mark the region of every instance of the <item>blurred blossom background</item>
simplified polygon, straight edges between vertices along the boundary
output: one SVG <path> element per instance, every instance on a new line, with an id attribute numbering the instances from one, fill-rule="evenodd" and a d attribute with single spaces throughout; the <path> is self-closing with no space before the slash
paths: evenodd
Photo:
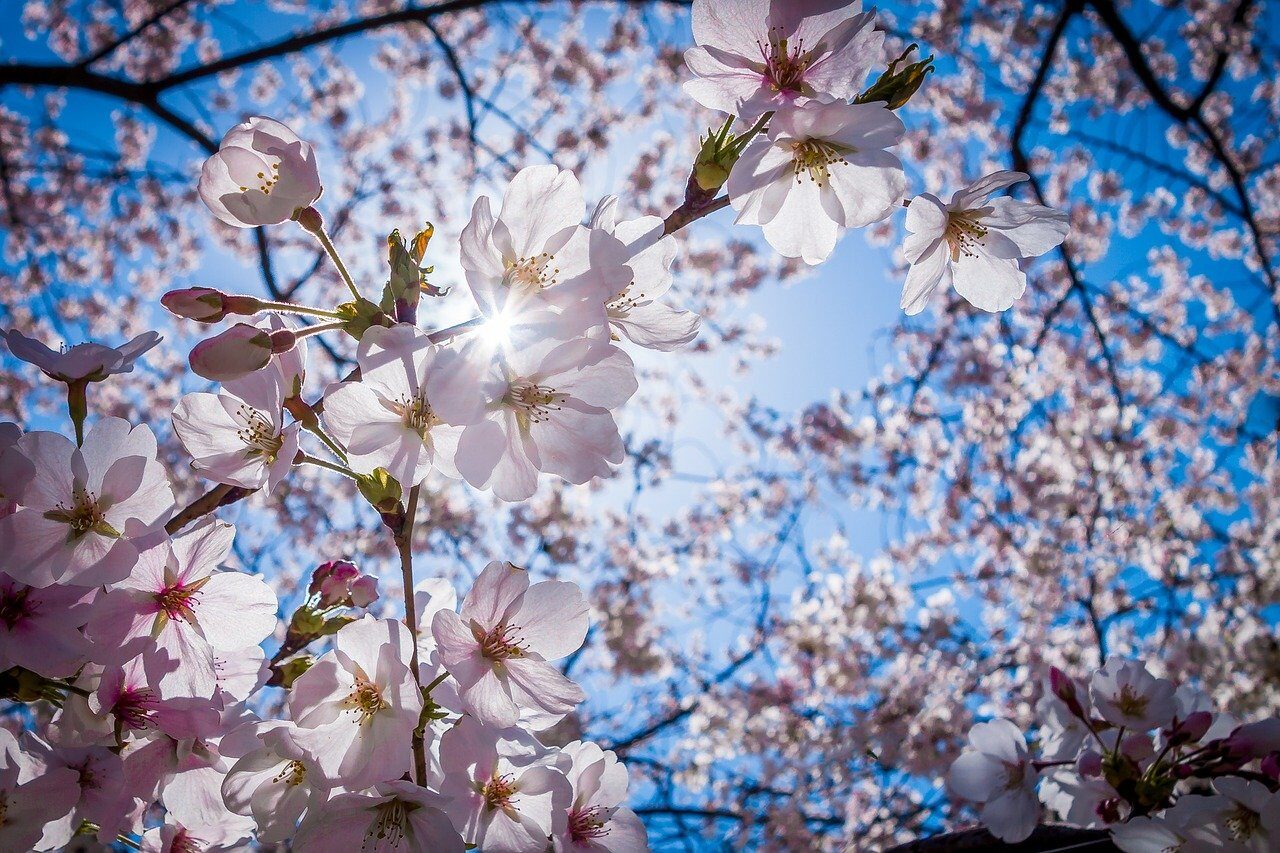
<path id="1" fill-rule="evenodd" d="M 1027 294 L 1006 314 L 983 314 L 949 291 L 912 319 L 900 313 L 902 216 L 847 236 L 817 269 L 781 258 L 726 210 L 682 230 L 671 301 L 703 315 L 702 335 L 675 358 L 639 351 L 640 393 L 621 413 L 628 458 L 611 478 L 579 488 L 545 477 L 531 501 L 509 505 L 447 478 L 429 479 L 415 547 L 419 577 L 447 576 L 464 589 L 491 558 L 582 585 L 594 608 L 587 644 L 565 664 L 591 697 L 551 741 L 590 737 L 630 765 L 634 803 L 657 849 L 839 849 L 852 839 L 878 844 L 936 832 L 963 819 L 940 782 L 971 724 L 998 709 L 1027 727 L 1049 666 L 1087 674 L 1109 653 L 1142 655 L 1159 674 L 1198 684 L 1241 717 L 1280 704 L 1280 463 L 1277 459 L 1280 322 L 1280 11 L 1254 0 L 1027 3 L 886 1 L 878 8 L 888 61 L 915 43 L 938 67 L 903 110 L 909 192 L 947 194 L 989 170 L 1017 168 L 1033 176 L 1013 194 L 1071 212 L 1068 242 L 1032 266 Z M 195 195 L 200 163 L 229 127 L 253 114 L 279 118 L 316 146 L 326 192 L 317 205 L 357 279 L 381 286 L 387 233 L 436 225 L 427 260 L 448 296 L 423 302 L 422 323 L 441 328 L 473 316 L 458 262 L 457 238 L 480 194 L 496 197 L 519 167 L 550 161 L 580 174 L 590 204 L 616 193 L 622 217 L 668 213 L 680 203 L 700 135 L 722 120 L 683 95 L 683 51 L 692 44 L 686 5 L 662 2 L 547 3 L 242 0 L 10 0 L 0 21 L 0 323 L 55 345 L 92 339 L 114 344 L 153 327 L 166 337 L 131 375 L 92 387 L 91 410 L 153 425 L 182 505 L 207 489 L 174 439 L 167 415 L 181 393 L 208 388 L 185 364 L 201 329 L 162 312 L 163 291 L 193 285 L 332 307 L 346 289 L 301 227 L 236 231 L 217 222 Z M 234 559 L 276 588 L 287 620 L 316 564 L 345 557 L 380 578 L 382 614 L 393 616 L 400 596 L 393 543 L 345 479 L 302 466 L 267 499 L 257 495 L 223 512 L 238 528 Z M 0 419 L 67 431 L 64 398 L 31 367 L 1 352 Z M 354 365 L 351 340 L 310 341 L 309 399 Z M 8 727 L 24 724 L 17 705 L 4 711 Z"/>

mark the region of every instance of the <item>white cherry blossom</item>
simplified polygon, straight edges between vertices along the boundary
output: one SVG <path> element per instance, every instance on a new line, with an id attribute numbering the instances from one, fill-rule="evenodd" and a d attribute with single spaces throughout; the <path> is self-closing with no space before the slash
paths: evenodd
<path id="1" fill-rule="evenodd" d="M 207 159 L 202 168 L 199 184 L 200 197 L 219 220 L 236 227 L 249 227 L 284 222 L 319 199 L 322 188 L 313 148 L 284 124 L 269 118 L 253 117 L 229 130 L 221 141 L 218 152 Z"/>
<path id="2" fill-rule="evenodd" d="M 1022 732 L 1007 719 L 998 718 L 989 722 L 976 724 L 969 732 L 969 745 L 951 766 L 947 784 L 956 795 L 979 806 L 979 814 L 983 823 L 993 835 L 1009 843 L 1021 841 L 1030 835 L 1039 820 L 1040 806 L 1036 791 L 1039 774 L 1032 764 Z"/>

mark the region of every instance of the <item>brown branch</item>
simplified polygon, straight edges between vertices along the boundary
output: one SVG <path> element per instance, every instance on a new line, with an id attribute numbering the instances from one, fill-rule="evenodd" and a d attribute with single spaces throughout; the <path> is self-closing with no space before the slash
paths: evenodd
<path id="1" fill-rule="evenodd" d="M 135 38 L 143 32 L 156 24 L 173 12 L 190 3 L 192 0 L 171 0 L 169 5 L 161 8 L 129 30 L 111 41 L 77 63 L 79 68 L 86 68 L 106 57 L 122 46 Z"/>
<path id="2" fill-rule="evenodd" d="M 1068 849 L 1082 853 L 1101 853 L 1118 850 L 1105 830 L 1085 829 L 1059 824 L 1038 826 L 1027 840 L 1013 844 L 1002 843 L 985 829 L 964 830 L 926 838 L 889 848 L 885 853 L 946 853 L 950 851 L 990 851 L 994 853 L 1048 853 L 1052 851 Z"/>
<path id="3" fill-rule="evenodd" d="M 257 490 L 228 485 L 219 484 L 170 518 L 165 527 L 166 532 L 173 535 L 189 524 L 221 507 L 243 499 Z"/>

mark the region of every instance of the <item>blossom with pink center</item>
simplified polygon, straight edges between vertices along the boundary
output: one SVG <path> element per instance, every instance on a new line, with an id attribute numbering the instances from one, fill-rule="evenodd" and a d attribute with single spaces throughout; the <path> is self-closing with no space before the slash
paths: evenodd
<path id="1" fill-rule="evenodd" d="M 276 624 L 277 599 L 273 590 L 259 578 L 239 571 L 213 571 L 229 553 L 235 533 L 233 526 L 211 520 L 142 553 L 132 574 L 109 591 L 97 604 L 87 630 L 103 663 L 121 662 L 141 652 L 151 641 L 175 668 L 164 676 L 162 684 L 168 695 L 212 696 L 216 687 L 214 650 L 232 651 L 257 644 L 272 633 Z"/>
<path id="2" fill-rule="evenodd" d="M 1174 828 L 1190 833 L 1200 843 L 1195 849 L 1241 851 L 1256 853 L 1270 853 L 1280 848 L 1280 791 L 1272 791 L 1264 782 L 1236 777 L 1222 777 L 1213 780 L 1213 796 L 1184 795 L 1163 815 Z"/>
<path id="3" fill-rule="evenodd" d="M 440 792 L 449 799 L 443 808 L 467 843 L 490 853 L 520 853 L 546 850 L 549 836 L 558 836 L 567 831 L 567 815 L 573 792 L 564 773 L 569 764 L 568 757 L 539 745 L 534 739 L 517 728 L 504 731 L 485 726 L 474 718 L 464 717 L 441 738 L 440 759 L 445 776 Z"/>
<path id="4" fill-rule="evenodd" d="M 0 520 L 0 539 L 7 543 L 0 551 L 0 569 L 21 582 L 43 587 L 58 583 L 93 587 L 126 579 L 137 560 L 142 540 L 156 532 L 173 507 L 174 495 L 157 456 L 156 438 L 145 424 L 133 428 L 121 418 L 98 419 L 85 437 L 82 448 L 57 433 L 33 432 L 23 435 L 4 457 L 18 453 L 30 467 L 31 475 L 14 496 L 22 508 Z"/>
<path id="5" fill-rule="evenodd" d="M 397 781 L 378 784 L 368 793 L 346 793 L 335 796 L 323 808 L 310 811 L 304 820 L 293 843 L 293 848 L 301 853 L 347 853 L 354 850 L 363 853 L 416 853 L 423 851 L 446 853 L 461 853 L 465 848 L 463 841 L 442 810 L 444 798 L 408 782 Z"/>
<path id="6" fill-rule="evenodd" d="M 1176 713 L 1175 688 L 1171 681 L 1153 676 L 1140 661 L 1111 657 L 1090 681 L 1090 696 L 1095 710 L 1105 720 L 1113 725 L 1141 732 L 1168 725 Z"/>
<path id="7" fill-rule="evenodd" d="M 296 728 L 285 723 L 260 734 L 261 746 L 242 757 L 231 766 L 222 785 L 221 793 L 228 809 L 235 813 L 253 817 L 257 826 L 257 841 L 264 843 L 283 842 L 294 834 L 298 822 L 305 812 L 323 807 L 328 797 L 328 788 L 319 782 L 319 772 L 309 754 L 296 742 Z"/>
<path id="8" fill-rule="evenodd" d="M 293 218 L 299 209 L 308 207 L 320 197 L 322 188 L 313 148 L 284 124 L 270 118 L 253 117 L 231 129 L 223 138 L 217 152 L 206 160 L 202 168 L 198 189 L 201 198 L 218 219 L 233 227 L 249 227 L 279 223 Z"/>
<path id="9" fill-rule="evenodd" d="M 948 776 L 948 787 L 958 796 L 979 806 L 979 815 L 983 823 L 992 834 L 1004 841 L 1012 843 L 1024 840 L 1031 834 L 1039 820 L 1040 804 L 1035 790 L 1040 776 L 1031 761 L 1023 735 L 1016 725 L 1006 719 L 998 718 L 989 722 L 976 724 L 969 732 L 969 745 L 952 764 Z"/>
<path id="10" fill-rule="evenodd" d="M 169 814 L 163 825 L 148 830 L 143 834 L 139 850 L 143 853 L 202 853 L 225 850 L 244 849 L 239 843 L 245 837 L 243 831 L 236 825 L 214 824 L 188 827 Z"/>
<path id="11" fill-rule="evenodd" d="M 89 644 L 79 629 L 87 622 L 91 611 L 91 596 L 83 587 L 51 586 L 43 588 L 32 587 L 14 580 L 4 573 L 0 573 L 0 671 L 16 666 L 21 666 L 48 678 L 61 678 L 74 675 L 89 653 Z"/>
<path id="12" fill-rule="evenodd" d="M 951 286 L 975 307 L 992 312 L 1007 310 L 1023 293 L 1027 284 L 1021 261 L 1040 256 L 1062 243 L 1069 230 L 1067 214 L 1044 206 L 1003 197 L 987 200 L 992 193 L 1029 178 L 1025 172 L 1001 171 L 986 176 L 955 193 L 947 204 L 928 192 L 910 200 L 905 223 L 909 233 L 903 245 L 903 254 L 910 265 L 900 304 L 909 316 L 921 312 L 937 286 Z"/>
<path id="13" fill-rule="evenodd" d="M 491 488 L 497 497 L 510 501 L 525 500 L 536 490 L 538 471 L 553 474 L 578 485 L 610 474 L 610 465 L 622 463 L 625 449 L 611 410 L 622 405 L 637 389 L 634 364 L 621 349 L 594 339 L 581 338 L 566 342 L 544 341 L 493 360 L 484 386 L 491 401 L 487 418 L 467 427 L 459 440 L 456 460 L 459 473 L 476 488 Z"/>
<path id="14" fill-rule="evenodd" d="M 495 342 L 515 350 L 542 338 L 571 339 L 606 323 L 605 304 L 629 279 L 626 250 L 622 243 L 603 231 L 582 226 L 585 205 L 581 187 L 574 173 L 550 165 L 530 166 L 517 173 L 506 190 L 499 215 L 495 219 L 487 196 L 478 199 L 461 237 L 461 262 L 472 294 Z"/>
<path id="15" fill-rule="evenodd" d="M 23 752 L 14 736 L 6 729 L 0 727 L 0 850 L 11 851 L 33 850 L 41 837 L 46 824 L 63 816 L 77 804 L 81 793 L 76 772 L 66 767 L 45 767 Z"/>
<path id="16" fill-rule="evenodd" d="M 220 703 L 207 696 L 166 695 L 165 687 L 173 681 L 167 677 L 177 665 L 163 651 L 150 649 L 120 665 L 111 665 L 104 668 L 87 702 L 87 709 L 94 717 L 82 720 L 81 729 L 95 729 L 111 736 L 112 740 L 132 734 L 158 731 L 176 739 L 204 737 L 217 733 L 221 724 Z"/>
<path id="17" fill-rule="evenodd" d="M 422 710 L 421 695 L 410 668 L 413 638 L 400 621 L 366 616 L 341 628 L 335 636 L 335 646 L 294 682 L 289 697 L 289 712 L 299 728 L 296 739 L 313 757 L 326 784 L 356 790 L 399 777 L 409 769 L 412 757 L 410 741 Z"/>
<path id="18" fill-rule="evenodd" d="M 46 825 L 41 839 L 33 849 L 40 850 L 62 849 L 70 841 L 85 820 L 99 827 L 97 835 L 100 842 L 107 845 L 115 841 L 118 832 L 125 828 L 133 808 L 132 797 L 125 791 L 123 767 L 120 756 L 106 747 L 62 748 L 50 749 L 42 758 L 46 769 L 67 768 L 76 773 L 79 798 L 66 815 Z"/>
<path id="19" fill-rule="evenodd" d="M 862 227 L 884 219 L 899 205 L 907 182 L 899 159 L 886 149 L 898 143 L 906 129 L 900 119 L 882 103 L 848 104 L 841 102 L 778 110 L 770 121 L 769 131 L 753 139 L 733 166 L 725 186 L 740 224 L 761 225 L 765 238 L 782 256 L 800 258 L 810 265 L 823 262 L 832 253 L 842 229 Z"/>
<path id="20" fill-rule="evenodd" d="M 322 419 L 331 436 L 346 449 L 352 470 L 366 474 L 382 466 L 407 490 L 423 481 L 433 466 L 454 477 L 454 456 L 462 427 L 481 418 L 484 408 L 477 365 L 452 350 L 432 344 L 426 334 L 412 325 L 400 324 L 390 328 L 375 327 L 368 330 L 360 341 L 356 357 L 361 369 L 361 381 L 339 383 L 327 389 Z"/>
<path id="21" fill-rule="evenodd" d="M 200 392 L 184 395 L 173 410 L 174 431 L 193 460 L 193 467 L 212 481 L 250 489 L 265 487 L 268 494 L 287 474 L 299 449 L 299 423 L 284 425 L 284 400 L 290 391 L 282 386 L 282 373 L 268 366 L 231 383 L 235 391 L 225 388 L 217 394 Z"/>
<path id="22" fill-rule="evenodd" d="M 669 351 L 687 344 L 697 336 L 701 321 L 697 314 L 672 307 L 661 300 L 673 282 L 671 267 L 676 255 L 675 238 L 663 235 L 664 221 L 654 215 L 621 222 L 616 221 L 617 197 L 609 196 L 601 201 L 591 219 L 591 226 L 613 236 L 626 245 L 629 258 L 626 265 L 629 274 L 624 286 L 610 297 L 606 305 L 609 327 L 616 337 L 620 334 L 639 346 L 661 351 Z"/>
<path id="23" fill-rule="evenodd" d="M 363 574 L 354 564 L 346 560 L 327 561 L 315 569 L 308 587 L 308 594 L 316 610 L 326 610 L 338 607 L 367 607 L 378 598 L 377 577 Z"/>
<path id="24" fill-rule="evenodd" d="M 586 697 L 580 688 L 550 663 L 579 649 L 588 629 L 588 606 L 579 588 L 570 582 L 546 581 L 530 585 L 527 571 L 510 564 L 494 561 L 481 572 L 463 603 L 460 614 L 444 609 L 437 611 L 432 622 L 432 632 L 444 665 L 457 682 L 461 698 L 469 712 L 484 724 L 501 728 L 516 725 L 523 709 L 551 717 L 547 724 L 569 712 Z"/>
<path id="25" fill-rule="evenodd" d="M 55 351 L 38 341 L 27 337 L 16 330 L 10 328 L 4 336 L 11 352 L 15 357 L 34 365 L 51 378 L 66 383 L 102 381 L 113 375 L 131 372 L 137 359 L 160 342 L 161 336 L 155 332 L 144 332 L 118 347 L 112 347 L 92 342 L 82 343 L 60 351 Z"/>
<path id="26" fill-rule="evenodd" d="M 576 853 L 582 851 L 617 853 L 643 853 L 648 850 L 647 835 L 644 825 L 635 812 L 624 806 L 627 797 L 628 779 L 626 767 L 618 761 L 616 754 L 590 742 L 576 741 L 562 747 L 561 752 L 573 761 L 565 773 L 573 791 L 563 832 L 552 838 L 556 853 Z"/>
<path id="27" fill-rule="evenodd" d="M 685 52 L 685 62 L 695 77 L 684 84 L 685 92 L 704 106 L 751 120 L 770 110 L 811 101 L 847 101 L 857 96 L 872 65 L 881 58 L 885 33 L 875 30 L 873 12 L 862 12 L 860 0 L 849 3 L 816 3 L 811 0 L 695 0 L 691 14 L 695 46 Z"/>

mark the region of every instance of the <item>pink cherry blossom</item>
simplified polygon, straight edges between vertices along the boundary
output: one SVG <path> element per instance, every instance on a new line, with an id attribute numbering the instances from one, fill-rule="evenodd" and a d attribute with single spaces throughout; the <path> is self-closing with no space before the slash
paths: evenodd
<path id="1" fill-rule="evenodd" d="M 218 151 L 203 164 L 199 185 L 200 197 L 219 220 L 236 227 L 247 227 L 279 223 L 294 217 L 297 211 L 314 203 L 321 195 L 322 187 L 313 150 L 288 127 L 270 118 L 254 117 L 232 129 L 223 137 Z"/>
<path id="2" fill-rule="evenodd" d="M 758 136 L 748 145 L 732 168 L 726 186 L 739 223 L 761 225 L 767 240 L 781 254 L 815 264 L 825 261 L 834 248 L 841 228 L 863 227 L 886 218 L 900 204 L 906 181 L 899 159 L 885 149 L 900 142 L 905 129 L 900 119 L 882 103 L 860 104 L 832 103 L 780 110 L 772 117 L 767 135 Z"/>
<path id="3" fill-rule="evenodd" d="M 458 684 L 460 695 L 469 712 L 486 725 L 505 727 L 516 725 L 522 709 L 563 717 L 585 698 L 580 688 L 549 663 L 573 653 L 583 643 L 588 627 L 587 605 L 579 588 L 570 582 L 546 581 L 530 585 L 527 572 L 511 564 L 493 561 L 481 572 L 463 602 L 460 615 L 444 608 L 434 613 L 431 630 L 445 666 Z"/>
<path id="4" fill-rule="evenodd" d="M 16 496 L 22 488 L 22 484 L 35 475 L 30 461 L 18 452 L 9 452 L 17 443 L 23 432 L 18 425 L 8 422 L 0 422 L 0 519 L 11 514 L 18 508 Z"/>
<path id="5" fill-rule="evenodd" d="M 49 678 L 61 678 L 74 675 L 87 658 L 90 646 L 80 630 L 89 617 L 91 597 L 83 587 L 53 586 L 42 588 L 27 586 L 0 572 L 0 671 L 18 665 Z"/>
<path id="6" fill-rule="evenodd" d="M 441 738 L 440 753 L 445 779 L 440 792 L 449 799 L 444 808 L 456 828 L 467 842 L 490 853 L 518 853 L 546 849 L 548 836 L 564 834 L 572 791 L 564 772 L 569 763 L 568 757 L 539 746 L 532 738 L 515 729 L 504 731 L 488 727 L 466 716 Z"/>
<path id="7" fill-rule="evenodd" d="M 150 649 L 122 664 L 105 666 L 74 727 L 78 730 L 76 742 L 113 742 L 124 735 L 157 731 L 176 739 L 205 737 L 217 733 L 221 723 L 220 704 L 209 696 L 172 694 L 173 682 L 171 675 L 176 665 L 164 652 Z M 101 734 L 100 739 L 85 735 L 95 730 Z"/>
<path id="8" fill-rule="evenodd" d="M 17 851 L 34 849 L 49 821 L 57 820 L 75 806 L 80 797 L 77 772 L 65 766 L 46 768 L 40 766 L 23 752 L 14 736 L 6 729 L 0 728 L 0 849 Z"/>
<path id="9" fill-rule="evenodd" d="M 838 4 L 790 0 L 694 0 L 692 17 L 694 38 L 697 44 L 685 52 L 685 62 L 696 77 L 684 84 L 685 92 L 704 106 L 751 120 L 769 110 L 812 100 L 848 100 L 858 95 L 869 70 L 882 56 L 884 33 L 875 29 L 873 12 L 861 12 L 861 2 Z"/>
<path id="10" fill-rule="evenodd" d="M 154 532 L 173 506 L 173 492 L 158 460 L 155 437 L 146 425 L 133 427 L 120 418 L 101 418 L 90 429 L 81 448 L 56 432 L 28 432 L 5 454 L 20 454 L 34 474 L 14 496 L 23 507 L 0 521 L 0 538 L 11 544 L 0 551 L 0 568 L 19 581 L 45 587 L 55 582 L 91 586 L 123 580 L 134 566 L 142 540 Z"/>
<path id="11" fill-rule="evenodd" d="M 478 380 L 478 367 L 452 350 L 433 345 L 426 334 L 411 325 L 400 324 L 391 328 L 371 327 L 361 340 L 357 356 L 361 369 L 360 382 L 342 382 L 327 389 L 322 420 L 328 432 L 346 449 L 352 469 L 367 474 L 382 466 L 407 490 L 422 481 L 434 465 L 447 474 L 454 473 L 454 456 L 462 426 L 481 418 L 484 402 Z"/>
<path id="12" fill-rule="evenodd" d="M 263 488 L 271 492 L 287 474 L 299 449 L 299 423 L 284 425 L 283 402 L 289 391 L 281 385 L 282 375 L 277 371 L 268 368 L 256 371 L 234 382 L 235 392 L 225 389 L 218 394 L 196 393 L 184 395 L 173 411 L 174 430 L 193 459 L 192 466 L 216 482 L 252 489 Z"/>
<path id="13" fill-rule="evenodd" d="M 443 853 L 461 853 L 466 848 L 461 838 L 442 811 L 444 798 L 407 782 L 387 782 L 376 785 L 370 793 L 345 793 L 334 797 L 323 808 L 310 811 L 294 840 L 294 848 L 302 853 L 345 853 L 357 850 L 369 853 L 415 853 L 428 850 Z"/>
<path id="14" fill-rule="evenodd" d="M 1167 680 L 1154 677 L 1140 661 L 1111 658 L 1090 680 L 1090 695 L 1095 709 L 1102 718 L 1113 725 L 1143 732 L 1166 725 L 1171 721 L 1175 713 L 1174 685 Z"/>
<path id="15" fill-rule="evenodd" d="M 229 524 L 210 521 L 142 553 L 132 574 L 106 594 L 99 602 L 87 628 L 104 663 L 122 661 L 139 653 L 153 640 L 155 649 L 169 659 L 174 667 L 163 680 L 170 695 L 211 696 L 216 688 L 214 649 L 232 651 L 257 644 L 271 634 L 276 624 L 277 599 L 274 592 L 259 578 L 239 571 L 214 571 L 229 554 L 236 530 Z"/>
<path id="16" fill-rule="evenodd" d="M 193 348 L 189 357 L 190 366 L 196 374 L 213 381 L 224 382 L 242 378 L 267 366 L 275 349 L 271 333 L 256 326 L 244 323 L 237 323 L 215 336 L 202 341 Z"/>
<path id="17" fill-rule="evenodd" d="M 613 236 L 626 245 L 629 256 L 626 266 L 631 275 L 625 286 L 607 301 L 606 310 L 610 329 L 640 346 L 661 351 L 669 351 L 686 345 L 698 335 L 701 319 L 694 313 L 674 308 L 659 299 L 667 293 L 673 281 L 671 266 L 677 254 L 675 239 L 663 235 L 664 223 L 659 217 L 649 216 L 622 222 L 616 222 L 617 197 L 607 196 L 597 207 L 591 219 L 591 226 Z"/>
<path id="18" fill-rule="evenodd" d="M 68 769 L 76 773 L 79 798 L 68 813 L 61 818 L 46 825 L 41 839 L 34 850 L 50 850 L 64 848 L 85 821 L 100 827 L 97 834 L 100 842 L 106 844 L 114 842 L 118 832 L 124 828 L 133 809 L 132 798 L 125 789 L 123 767 L 120 756 L 104 747 L 66 748 L 54 747 L 42 756 L 46 771 L 62 768 Z"/>
<path id="19" fill-rule="evenodd" d="M 947 204 L 928 192 L 910 201 L 905 224 L 910 233 L 902 247 L 910 267 L 900 305 L 910 315 L 922 311 L 931 293 L 940 285 L 950 285 L 974 306 L 987 311 L 1004 311 L 1025 292 L 1026 276 L 1019 262 L 1044 254 L 1061 243 L 1069 231 L 1067 215 L 1044 206 L 1002 197 L 987 201 L 991 194 L 1029 177 L 1023 172 L 1001 171 L 986 176 L 955 193 Z"/>
<path id="20" fill-rule="evenodd" d="M 1023 840 L 1029 836 L 1038 822 L 1040 811 L 1036 790 L 1039 774 L 1032 765 L 1022 733 L 1011 721 L 999 718 L 990 722 L 977 724 L 969 731 L 969 747 L 953 762 L 948 777 L 948 785 L 957 796 L 980 805 L 979 813 L 983 823 L 992 834 L 1004 841 L 1012 843 Z"/>
<path id="21" fill-rule="evenodd" d="M 325 784 L 357 790 L 399 777 L 410 768 L 412 757 L 408 744 L 422 709 L 422 700 L 410 666 L 413 639 L 402 622 L 365 616 L 337 631 L 334 649 L 324 655 L 295 682 L 289 697 L 289 712 L 299 728 L 295 738 L 313 757 Z"/>
<path id="22" fill-rule="evenodd" d="M 4 336 L 11 352 L 18 358 L 36 366 L 50 377 L 62 382 L 101 381 L 113 375 L 131 372 L 137 359 L 160 342 L 161 336 L 153 331 L 140 334 L 118 348 L 91 342 L 74 345 L 68 349 L 56 352 L 38 341 L 29 338 L 14 329 L 9 329 Z"/>
<path id="23" fill-rule="evenodd" d="M 628 782 L 626 767 L 618 761 L 615 753 L 589 742 L 575 741 L 563 747 L 560 752 L 573 762 L 566 772 L 572 791 L 567 822 L 562 833 L 553 837 L 555 853 L 577 853 L 583 851 L 618 853 L 643 853 L 648 850 L 647 834 L 643 824 L 635 813 L 626 806 Z"/>
<path id="24" fill-rule="evenodd" d="M 625 453 L 611 410 L 630 398 L 637 387 L 632 359 L 614 346 L 586 338 L 560 343 L 550 341 L 526 347 L 493 362 L 486 384 L 491 402 L 488 418 L 466 428 L 458 442 L 457 469 L 474 487 L 491 488 L 497 497 L 511 501 L 527 499 L 536 489 L 538 471 L 554 474 L 574 484 L 609 475 L 610 465 L 622 462 Z"/>

